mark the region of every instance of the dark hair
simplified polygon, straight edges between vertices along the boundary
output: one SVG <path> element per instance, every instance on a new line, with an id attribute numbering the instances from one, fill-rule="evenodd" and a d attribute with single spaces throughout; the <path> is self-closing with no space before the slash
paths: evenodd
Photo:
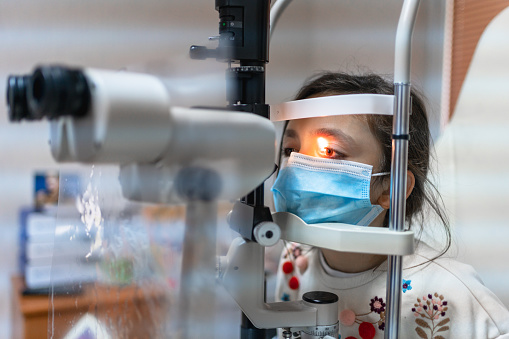
<path id="1" fill-rule="evenodd" d="M 415 221 L 421 228 L 424 221 L 425 212 L 424 208 L 426 205 L 433 210 L 438 217 L 444 229 L 446 237 L 446 243 L 439 256 L 445 253 L 451 245 L 451 235 L 449 222 L 444 210 L 442 199 L 435 186 L 427 179 L 430 168 L 431 150 L 431 139 L 426 108 L 420 94 L 412 88 L 411 93 L 412 102 L 411 109 L 412 114 L 409 120 L 408 168 L 413 174 L 415 178 L 415 187 L 406 201 L 406 222 L 412 227 Z M 382 94 L 394 94 L 394 87 L 392 83 L 375 74 L 353 75 L 345 73 L 324 72 L 311 77 L 299 91 L 295 100 L 299 100 L 315 96 L 324 96 L 346 94 L 361 94 L 365 93 Z M 371 131 L 381 145 L 382 157 L 378 171 L 388 173 L 391 169 L 393 117 L 384 115 L 366 115 L 366 120 Z M 389 178 L 379 177 L 374 177 L 373 184 L 379 184 Z M 388 226 L 388 213 L 383 225 Z"/>

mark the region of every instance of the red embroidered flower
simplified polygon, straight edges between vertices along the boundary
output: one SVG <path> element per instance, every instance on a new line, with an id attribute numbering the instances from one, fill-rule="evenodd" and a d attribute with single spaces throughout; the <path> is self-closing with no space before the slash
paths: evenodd
<path id="1" fill-rule="evenodd" d="M 362 322 L 359 326 L 359 335 L 360 335 L 362 339 L 373 339 L 376 333 L 376 330 L 373 324 L 366 322 Z"/>
<path id="2" fill-rule="evenodd" d="M 288 283 L 289 287 L 293 290 L 295 290 L 299 288 L 299 281 L 297 277 L 293 276 L 294 277 L 291 277 Z"/>
<path id="3" fill-rule="evenodd" d="M 291 261 L 287 261 L 283 263 L 282 268 L 282 269 L 285 274 L 290 274 L 294 269 L 293 263 Z"/>

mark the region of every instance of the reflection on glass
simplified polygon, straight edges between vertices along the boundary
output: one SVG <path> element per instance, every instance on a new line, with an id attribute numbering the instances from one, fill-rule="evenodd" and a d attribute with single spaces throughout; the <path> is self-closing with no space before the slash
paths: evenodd
<path id="1" fill-rule="evenodd" d="M 183 328 L 179 320 L 183 314 L 182 305 L 190 286 L 206 286 L 206 292 L 192 294 L 193 303 L 188 303 L 195 310 L 200 309 L 207 314 L 216 314 L 215 318 L 200 320 L 200 326 L 209 332 L 211 338 L 234 337 L 238 335 L 239 311 L 234 302 L 215 281 L 215 248 L 224 255 L 231 241 L 232 234 L 224 219 L 232 204 L 220 203 L 217 214 L 217 204 L 212 205 L 214 216 L 219 214 L 218 229 L 211 228 L 202 240 L 211 244 L 193 244 L 198 249 L 209 248 L 212 254 L 207 257 L 196 256 L 196 265 L 208 272 L 206 282 L 202 280 L 203 274 L 197 271 L 193 273 L 200 281 L 181 280 L 182 255 L 188 210 L 184 205 L 176 206 L 152 205 L 129 202 L 123 198 L 118 180 L 118 169 L 106 166 L 87 168 L 79 173 L 80 185 L 62 180 L 62 173 L 60 183 L 60 196 L 74 194 L 74 198 L 58 205 L 57 220 L 54 235 L 60 245 L 54 247 L 51 269 L 48 328 L 48 338 L 96 338 L 101 333 L 110 338 L 178 338 L 188 338 L 188 326 Z M 65 253 L 68 264 L 67 269 L 61 269 L 59 262 Z M 205 300 L 218 300 L 214 306 Z M 61 248 L 68 248 L 66 254 Z M 211 261 L 214 267 L 208 267 Z"/>

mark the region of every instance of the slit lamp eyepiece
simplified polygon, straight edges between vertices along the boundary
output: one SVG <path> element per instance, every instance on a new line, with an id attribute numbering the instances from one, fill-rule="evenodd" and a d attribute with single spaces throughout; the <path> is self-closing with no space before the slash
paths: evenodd
<path id="1" fill-rule="evenodd" d="M 49 119 L 54 119 L 64 116 L 83 117 L 89 111 L 91 100 L 90 87 L 82 70 L 69 68 L 60 66 L 44 66 L 36 68 L 34 72 L 30 75 L 12 76 L 8 77 L 7 94 L 7 100 L 9 107 L 9 117 L 11 121 L 32 120 L 39 120 L 45 117 Z"/>
<path id="2" fill-rule="evenodd" d="M 9 106 L 8 110 L 9 116 L 9 120 L 14 122 L 18 122 L 25 119 L 28 120 L 33 120 L 30 114 L 28 106 L 27 95 L 27 88 L 30 76 L 26 75 L 12 75 L 8 77 L 7 86 L 7 91 L 6 100 Z"/>

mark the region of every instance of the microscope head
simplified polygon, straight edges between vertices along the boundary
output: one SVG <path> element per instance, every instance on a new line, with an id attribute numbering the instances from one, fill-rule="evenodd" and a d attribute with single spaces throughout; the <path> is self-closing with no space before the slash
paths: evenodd
<path id="1" fill-rule="evenodd" d="M 171 107 L 169 94 L 163 82 L 155 76 L 145 74 L 88 69 L 77 69 L 60 66 L 41 66 L 30 75 L 14 76 L 9 77 L 7 94 L 11 121 L 48 119 L 50 124 L 50 141 L 52 156 L 59 162 L 101 163 L 121 165 L 120 180 L 125 196 L 129 199 L 153 202 L 172 202 L 181 199 L 182 192 L 189 192 L 178 181 L 194 179 L 218 182 L 208 183 L 206 187 L 220 186 L 216 198 L 235 199 L 249 192 L 269 177 L 274 168 L 275 146 L 275 128 L 269 120 L 252 114 L 220 110 Z"/>
<path id="2" fill-rule="evenodd" d="M 32 75 L 16 76 L 9 77 L 7 94 L 11 121 L 48 119 L 50 123 L 50 143 L 53 157 L 60 162 L 110 163 L 143 162 L 154 161 L 169 141 L 168 127 L 170 123 L 169 108 L 169 96 L 163 84 L 155 77 L 143 74 L 86 69 L 74 69 L 61 66 L 43 66 L 36 68 Z"/>

